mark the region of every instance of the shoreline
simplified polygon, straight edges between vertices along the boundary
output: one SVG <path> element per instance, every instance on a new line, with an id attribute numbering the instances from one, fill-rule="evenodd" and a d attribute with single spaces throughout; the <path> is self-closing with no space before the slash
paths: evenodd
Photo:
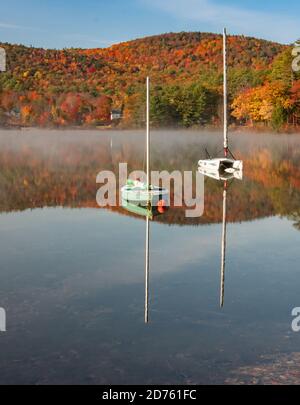
<path id="1" fill-rule="evenodd" d="M 11 126 L 0 127 L 0 131 L 8 131 L 6 132 L 14 131 L 27 132 L 34 131 L 32 132 L 43 131 L 79 131 L 106 132 L 140 131 L 144 131 L 144 128 L 130 127 L 91 127 L 79 126 L 57 127 L 33 127 Z M 269 134 L 271 133 L 275 135 L 291 135 L 300 134 L 300 127 L 294 127 L 277 130 L 268 127 L 238 126 L 230 126 L 229 131 L 233 134 L 243 133 L 260 134 Z M 200 127 L 192 127 L 188 128 L 176 127 L 158 127 L 152 128 L 151 132 L 166 131 L 174 131 L 178 132 L 183 130 L 191 133 L 208 131 L 213 133 L 222 131 L 223 127 L 202 126 Z"/>

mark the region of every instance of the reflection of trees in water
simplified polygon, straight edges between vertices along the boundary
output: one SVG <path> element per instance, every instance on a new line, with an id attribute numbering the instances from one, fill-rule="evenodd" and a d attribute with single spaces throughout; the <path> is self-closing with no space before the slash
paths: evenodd
<path id="1" fill-rule="evenodd" d="M 41 140 L 33 142 L 18 139 L 15 143 L 1 145 L 0 158 L 0 211 L 6 212 L 31 208 L 60 206 L 67 207 L 87 207 L 96 208 L 96 194 L 98 187 L 95 180 L 99 170 L 110 170 L 117 171 L 119 162 L 128 162 L 129 171 L 143 169 L 144 157 L 143 143 L 133 137 L 125 142 L 120 135 L 112 141 L 109 135 L 96 135 L 91 139 L 69 140 L 64 142 L 55 139 L 46 146 Z M 272 152 L 266 148 L 257 151 L 253 148 L 249 155 L 244 154 L 246 180 L 242 182 L 233 182 L 228 193 L 228 222 L 236 222 L 276 215 L 285 216 L 295 221 L 295 227 L 300 230 L 300 170 L 298 166 L 300 155 L 297 148 L 282 148 L 278 147 Z M 154 142 L 152 166 L 157 170 L 196 170 L 196 164 L 201 154 L 201 147 L 197 144 L 178 142 L 171 145 L 165 141 Z M 164 216 L 158 217 L 157 221 L 170 224 L 193 225 L 220 222 L 222 209 L 222 184 L 207 178 L 205 190 L 205 213 L 201 218 L 185 219 L 185 207 L 170 209 Z M 128 216 L 121 208 L 115 206 L 114 211 L 119 211 Z"/>
<path id="2" fill-rule="evenodd" d="M 294 226 L 295 229 L 300 230 L 300 208 L 298 213 L 294 213 L 290 215 L 287 216 L 288 219 L 294 222 L 293 226 Z"/>

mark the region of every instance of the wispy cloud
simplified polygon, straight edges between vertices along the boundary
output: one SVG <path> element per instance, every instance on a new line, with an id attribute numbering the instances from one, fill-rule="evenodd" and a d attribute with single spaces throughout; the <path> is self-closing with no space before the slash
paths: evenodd
<path id="1" fill-rule="evenodd" d="M 5 23 L 0 22 L 0 28 L 13 29 L 23 29 L 24 27 L 18 25 Z"/>
<path id="2" fill-rule="evenodd" d="M 69 41 L 72 41 L 79 42 L 82 44 L 86 44 L 86 46 L 89 44 L 94 44 L 95 46 L 97 45 L 100 47 L 108 47 L 116 43 L 118 43 L 118 41 L 114 40 L 103 39 L 99 38 L 99 39 L 83 34 L 74 34 L 70 33 L 72 34 L 65 34 L 64 33 L 63 38 Z"/>
<path id="3" fill-rule="evenodd" d="M 96 44 L 104 46 L 110 46 L 117 43 L 122 42 L 120 41 L 109 40 L 101 39 L 103 40 L 99 39 L 100 40 L 96 39 L 89 39 L 90 42 Z"/>
<path id="4" fill-rule="evenodd" d="M 42 31 L 39 28 L 35 27 L 26 26 L 14 24 L 10 23 L 0 22 L 0 28 L 12 30 L 25 30 Z"/>
<path id="5" fill-rule="evenodd" d="M 215 2 L 212 0 L 138 0 L 150 7 L 154 7 L 164 11 L 178 18 L 192 21 L 196 21 L 208 24 L 214 29 L 218 29 L 220 31 L 223 26 L 227 26 L 230 31 L 237 33 L 259 37 L 263 37 L 283 42 L 292 42 L 299 37 L 300 29 L 299 20 L 291 16 L 269 12 L 256 11 L 240 7 L 229 6 Z"/>

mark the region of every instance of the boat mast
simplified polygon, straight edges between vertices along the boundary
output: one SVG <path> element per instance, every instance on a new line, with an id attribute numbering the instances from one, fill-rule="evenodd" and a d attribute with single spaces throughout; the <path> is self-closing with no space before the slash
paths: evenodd
<path id="1" fill-rule="evenodd" d="M 225 275 L 226 253 L 226 244 L 227 222 L 227 183 L 225 180 L 224 184 L 223 197 L 223 216 L 222 237 L 222 250 L 221 257 L 222 255 L 221 262 L 221 279 L 220 298 L 220 306 L 222 309 L 224 305 L 225 289 Z"/>
<path id="2" fill-rule="evenodd" d="M 226 158 L 228 154 L 228 113 L 227 84 L 227 35 L 226 28 L 224 28 L 223 35 L 223 79 L 224 87 L 223 91 L 224 91 L 223 97 L 224 99 L 224 154 Z"/>
<path id="3" fill-rule="evenodd" d="M 150 208 L 150 197 L 149 193 L 150 187 L 150 79 L 151 78 L 147 77 L 146 104 L 146 151 L 147 155 L 146 159 L 147 163 L 147 179 L 148 199 L 147 210 L 151 209 Z M 145 259 L 145 323 L 148 324 L 149 322 L 149 264 L 149 260 L 150 228 L 150 224 L 149 217 L 147 214 L 146 221 L 146 236 Z"/>
<path id="4" fill-rule="evenodd" d="M 150 79 L 151 78 L 147 77 L 147 85 L 146 104 L 146 128 L 147 126 L 146 133 L 146 141 L 147 159 L 146 157 L 147 163 L 147 186 L 149 190 L 150 188 Z"/>

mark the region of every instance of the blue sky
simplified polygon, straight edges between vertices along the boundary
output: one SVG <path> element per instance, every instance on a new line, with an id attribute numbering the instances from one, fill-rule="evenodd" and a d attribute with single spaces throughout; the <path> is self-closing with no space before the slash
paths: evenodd
<path id="1" fill-rule="evenodd" d="M 0 42 L 18 43 L 49 48 L 78 47 L 90 48 L 95 47 L 105 47 L 115 43 L 150 35 L 168 32 L 195 31 L 221 32 L 224 25 L 232 34 L 243 34 L 272 40 L 284 43 L 291 43 L 300 37 L 300 0 L 281 1 L 277 0 L 246 0 L 240 1 L 234 0 L 105 0 L 10 0 L 2 2 L 0 13 Z"/>

